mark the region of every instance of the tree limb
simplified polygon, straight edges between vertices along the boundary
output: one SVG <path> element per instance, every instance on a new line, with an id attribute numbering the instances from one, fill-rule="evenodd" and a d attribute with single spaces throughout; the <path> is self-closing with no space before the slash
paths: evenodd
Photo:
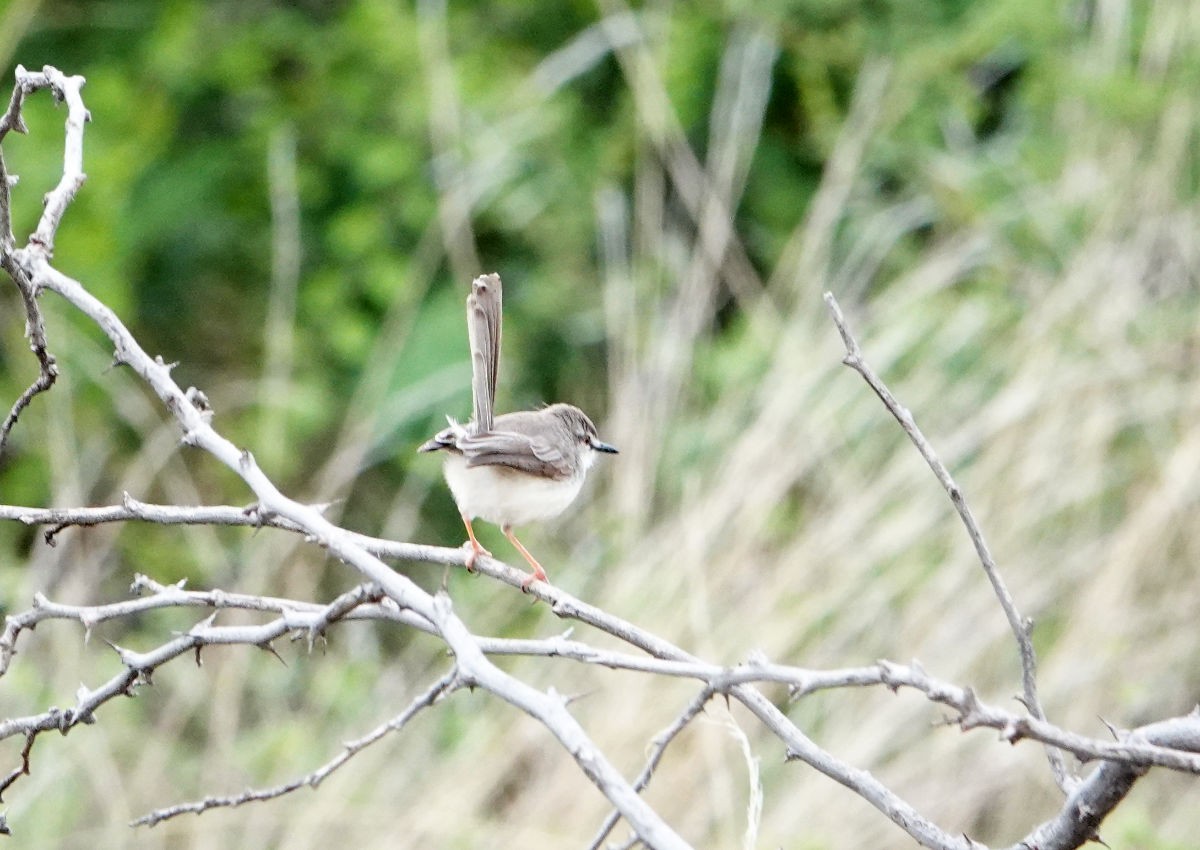
<path id="1" fill-rule="evenodd" d="M 983 533 L 962 491 L 917 425 L 911 411 L 900 404 L 884 383 L 865 361 L 858 343 L 851 333 L 839 305 L 831 292 L 826 292 L 824 298 L 846 349 L 843 363 L 858 372 L 897 421 L 922 456 L 949 497 L 962 522 L 975 549 L 981 565 L 997 597 L 1018 647 L 1022 668 L 1023 700 L 1028 711 L 1036 720 L 1046 720 L 1037 690 L 1037 660 L 1031 637 L 1033 621 L 1021 615 L 999 571 Z M 1046 754 L 1057 784 L 1064 793 L 1070 793 L 1078 779 L 1069 775 L 1061 755 L 1055 749 L 1047 748 Z"/>
<path id="2" fill-rule="evenodd" d="M 53 291 L 97 324 L 113 343 L 116 360 L 127 365 L 150 386 L 182 428 L 184 443 L 204 450 L 236 473 L 257 497 L 260 509 L 296 524 L 314 542 L 376 584 L 402 609 L 409 609 L 430 622 L 456 658 L 460 676 L 470 685 L 481 687 L 536 719 L 552 733 L 588 778 L 617 807 L 649 846 L 682 850 L 689 846 L 634 790 L 589 738 L 557 694 L 541 692 L 494 666 L 481 651 L 464 623 L 455 615 L 447 595 L 432 596 L 365 550 L 350 533 L 332 524 L 315 509 L 286 497 L 260 468 L 249 451 L 241 450 L 211 427 L 212 411 L 202 393 L 192 387 L 185 391 L 171 378 L 171 366 L 147 354 L 114 312 L 73 279 L 56 270 L 50 263 L 54 232 L 78 185 L 71 187 L 69 162 L 62 180 L 49 201 L 38 230 L 25 248 L 13 253 L 35 287 Z M 125 692 L 135 682 L 126 675 L 115 679 L 109 686 Z M 82 78 L 73 77 L 74 84 L 67 92 L 68 103 L 75 104 Z M 68 158 L 77 150 L 68 139 Z M 82 128 L 78 115 L 73 123 Z"/>
<path id="3" fill-rule="evenodd" d="M 197 801 L 179 804 L 155 810 L 132 821 L 131 826 L 154 826 L 166 820 L 187 813 L 199 814 L 214 808 L 236 807 L 246 803 L 271 800 L 305 787 L 315 789 L 329 776 L 360 752 L 390 733 L 402 730 L 412 718 L 462 686 L 455 671 L 451 670 L 414 699 L 402 713 L 377 727 L 359 739 L 345 743 L 341 752 L 314 771 L 285 783 L 265 789 L 249 789 L 235 796 L 209 796 Z"/>

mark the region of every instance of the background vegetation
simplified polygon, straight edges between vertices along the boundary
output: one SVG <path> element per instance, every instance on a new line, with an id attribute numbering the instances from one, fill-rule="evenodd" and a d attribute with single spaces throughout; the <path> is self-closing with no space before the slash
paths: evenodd
<path id="1" fill-rule="evenodd" d="M 855 0 L 700 3 L 526 3 L 8 0 L 0 9 L 0 67 L 52 65 L 87 77 L 86 185 L 61 227 L 55 262 L 119 312 L 145 345 L 211 398 L 219 425 L 293 495 L 329 501 L 348 527 L 395 538 L 453 545 L 463 534 L 435 462 L 413 452 L 444 415 L 470 409 L 462 301 L 471 275 L 496 269 L 507 284 L 501 409 L 567 399 L 591 411 L 622 454 L 599 470 L 585 505 L 527 538 L 559 584 L 714 661 L 733 663 L 760 649 L 777 661 L 816 666 L 910 659 L 999 701 L 1018 690 L 1018 664 L 1003 620 L 945 497 L 864 385 L 847 370 L 819 294 L 836 292 L 872 361 L 920 421 L 970 497 L 1019 603 L 1037 620 L 1043 696 L 1051 720 L 1090 733 L 1187 711 L 1198 691 L 1195 506 L 1200 493 L 1197 135 L 1200 12 L 1190 0 L 913 3 Z M 34 772 L 5 801 L 21 847 L 582 847 L 606 807 L 532 722 L 482 696 L 460 694 L 395 740 L 373 749 L 315 794 L 131 833 L 124 823 L 158 804 L 291 778 L 398 709 L 444 660 L 431 640 L 390 629 L 347 627 L 314 655 L 209 651 L 201 670 L 177 666 L 96 726 L 38 746 Z M 232 476 L 179 448 L 177 429 L 89 326 L 47 297 L 50 338 L 64 375 L 24 416 L 0 468 L 0 501 L 11 504 L 110 504 L 127 491 L 144 500 L 242 504 L 249 496 Z M 1012 841 L 1059 804 L 1039 750 L 931 726 L 937 715 L 918 697 L 839 693 L 806 699 L 790 711 L 821 744 L 878 775 L 938 822 L 988 842 Z M 34 529 L 0 525 L 0 600 L 8 611 L 27 608 L 35 590 L 72 603 L 121 598 L 134 571 L 192 585 L 301 596 L 335 592 L 353 579 L 280 533 L 127 527 L 67 532 L 49 549 Z M 766 790 L 757 847 L 904 847 L 909 840 L 858 799 L 762 742 L 751 772 L 722 708 L 671 750 L 648 795 L 698 846 L 738 846 L 746 832 L 750 775 Z M 648 741 L 691 696 L 686 686 L 514 660 L 525 678 L 579 693 L 578 716 L 630 774 Z M 101 641 L 52 623 L 31 637 L 0 690 L 4 716 L 58 704 L 118 666 Z M 1140 785 L 1103 835 L 1113 847 L 1181 848 L 1200 830 L 1193 782 L 1157 773 Z M 39 96 L 25 110 L 31 133 L 5 142 L 21 237 L 61 166 L 61 111 Z M 561 629 L 550 612 L 502 589 L 452 574 L 451 595 L 479 633 L 546 635 Z M 15 290 L 0 289 L 0 399 L 13 400 L 34 376 Z M 132 646 L 189 623 L 164 614 L 97 634 Z M 429 586 L 443 579 L 432 566 L 399 565 Z M 498 531 L 483 539 L 512 560 Z"/>

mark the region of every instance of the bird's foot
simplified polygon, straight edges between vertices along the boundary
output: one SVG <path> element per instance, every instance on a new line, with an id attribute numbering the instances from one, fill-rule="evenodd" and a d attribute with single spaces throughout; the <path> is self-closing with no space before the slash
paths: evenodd
<path id="1" fill-rule="evenodd" d="M 521 586 L 522 592 L 528 593 L 531 585 L 535 582 L 540 581 L 549 585 L 549 580 L 547 575 L 541 566 L 535 560 L 532 564 L 535 570 L 523 579 Z"/>
<path id="2" fill-rule="evenodd" d="M 492 557 L 492 553 L 472 539 L 464 542 L 463 547 L 468 549 L 465 561 L 465 565 L 468 572 L 476 574 L 475 563 L 480 554 L 487 557 Z"/>

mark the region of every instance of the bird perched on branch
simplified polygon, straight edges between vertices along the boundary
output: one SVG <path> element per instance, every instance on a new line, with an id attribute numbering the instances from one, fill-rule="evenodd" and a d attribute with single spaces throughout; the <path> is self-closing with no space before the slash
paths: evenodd
<path id="1" fill-rule="evenodd" d="M 466 305 L 472 364 L 473 414 L 464 426 L 448 416 L 448 426 L 418 448 L 420 452 L 445 451 L 444 475 L 465 524 L 471 549 L 465 565 L 471 570 L 478 555 L 492 556 L 476 539 L 471 520 L 478 518 L 496 524 L 533 569 L 521 585 L 525 590 L 535 581 L 549 582 L 543 567 L 515 536 L 512 527 L 558 516 L 575 500 L 598 453 L 618 453 L 616 448 L 600 440 L 592 420 L 576 406 L 558 403 L 540 409 L 493 416 L 500 347 L 502 312 L 502 284 L 498 275 L 494 273 L 475 278 Z"/>

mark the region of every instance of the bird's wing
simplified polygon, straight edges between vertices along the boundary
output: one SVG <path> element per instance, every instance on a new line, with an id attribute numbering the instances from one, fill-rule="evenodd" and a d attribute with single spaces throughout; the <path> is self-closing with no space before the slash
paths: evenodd
<path id="1" fill-rule="evenodd" d="M 458 439 L 457 446 L 468 460 L 468 466 L 499 465 L 534 474 L 555 478 L 570 477 L 571 469 L 567 457 L 543 438 L 533 438 L 516 432 L 504 431 L 493 431 L 479 434 L 470 434 Z"/>

